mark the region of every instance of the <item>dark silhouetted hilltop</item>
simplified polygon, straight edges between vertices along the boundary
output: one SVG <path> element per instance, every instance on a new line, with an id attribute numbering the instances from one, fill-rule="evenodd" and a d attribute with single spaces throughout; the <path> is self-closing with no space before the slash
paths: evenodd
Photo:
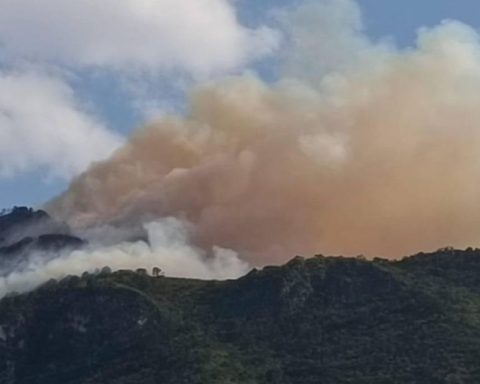
<path id="1" fill-rule="evenodd" d="M 33 252 L 41 252 L 46 255 L 68 249 L 76 249 L 85 245 L 85 241 L 77 237 L 72 235 L 70 229 L 67 224 L 59 222 L 50 217 L 45 211 L 24 207 L 15 207 L 11 210 L 5 210 L 0 213 L 0 276 L 7 273 L 15 266 L 24 262 L 29 255 Z"/>

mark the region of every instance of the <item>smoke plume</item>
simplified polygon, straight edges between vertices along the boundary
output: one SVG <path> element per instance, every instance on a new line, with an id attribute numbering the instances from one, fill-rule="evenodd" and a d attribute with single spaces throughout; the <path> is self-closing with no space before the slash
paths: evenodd
<path id="1" fill-rule="evenodd" d="M 158 266 L 167 276 L 220 280 L 238 277 L 248 272 L 250 268 L 247 263 L 239 259 L 233 251 L 216 247 L 211 250 L 210 254 L 189 244 L 188 239 L 188 228 L 179 220 L 172 218 L 166 218 L 160 221 L 150 223 L 145 227 L 148 234 L 148 242 L 142 241 L 120 243 L 113 246 L 100 247 L 95 245 L 85 249 L 72 251 L 64 251 L 56 255 L 46 255 L 41 252 L 37 252 L 30 255 L 28 260 L 4 276 L 0 272 L 0 298 L 10 292 L 25 292 L 51 279 L 58 279 L 70 275 L 80 275 L 84 272 L 95 272 L 107 266 L 113 271 L 124 269 L 129 270 L 144 268 L 149 271 Z"/>
<path id="2" fill-rule="evenodd" d="M 208 250 L 215 246 L 231 249 L 254 264 L 277 262 L 295 255 L 320 253 L 396 257 L 416 251 L 448 245 L 459 247 L 479 244 L 480 212 L 477 205 L 480 194 L 480 126 L 480 40 L 476 31 L 458 22 L 448 21 L 432 29 L 420 29 L 416 47 L 399 50 L 385 43 L 372 43 L 364 36 L 356 6 L 348 1 L 327 1 L 318 6 L 310 4 L 283 16 L 287 57 L 283 63 L 284 75 L 273 84 L 267 84 L 251 73 L 200 87 L 192 91 L 190 113 L 185 117 L 170 117 L 152 123 L 136 132 L 131 139 L 108 160 L 97 163 L 75 180 L 64 194 L 48 204 L 48 211 L 78 228 L 100 225 L 133 226 L 165 217 L 174 217 L 189 223 L 194 245 Z"/>

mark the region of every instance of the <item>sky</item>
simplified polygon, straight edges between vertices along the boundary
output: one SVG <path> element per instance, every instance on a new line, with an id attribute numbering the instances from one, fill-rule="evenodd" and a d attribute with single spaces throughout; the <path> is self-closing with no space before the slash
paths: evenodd
<path id="1" fill-rule="evenodd" d="M 72 179 L 83 171 L 93 162 L 106 158 L 125 141 L 129 134 L 147 121 L 173 113 L 186 113 L 186 97 L 188 90 L 196 84 L 248 71 L 257 72 L 265 81 L 275 81 L 275 70 L 281 51 L 282 32 L 278 22 L 279 14 L 300 1 L 246 0 L 124 0 L 119 4 L 118 0 L 79 0 L 73 3 L 62 0 L 0 0 L 0 207 L 19 205 L 39 206 L 64 190 Z M 404 1 L 358 0 L 366 35 L 373 40 L 386 40 L 403 49 L 415 44 L 417 32 L 420 28 L 434 26 L 446 19 L 456 19 L 476 29 L 480 28 L 480 3 L 475 0 L 446 0 Z M 317 0 L 318 2 L 348 0 Z"/>

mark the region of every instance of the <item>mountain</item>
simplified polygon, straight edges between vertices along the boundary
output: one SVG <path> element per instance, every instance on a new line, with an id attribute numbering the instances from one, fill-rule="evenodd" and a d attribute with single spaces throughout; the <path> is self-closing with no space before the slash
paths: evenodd
<path id="1" fill-rule="evenodd" d="M 52 257 L 57 252 L 68 249 L 75 249 L 80 248 L 86 244 L 84 240 L 72 235 L 70 229 L 67 224 L 59 222 L 50 217 L 45 211 L 32 209 L 27 207 L 14 207 L 12 210 L 0 212 L 0 276 L 7 274 L 16 268 L 27 262 L 28 256 L 34 252 L 41 253 L 44 258 Z"/>
<path id="2" fill-rule="evenodd" d="M 48 233 L 62 234 L 66 235 L 70 233 L 68 226 L 64 223 L 60 223 L 51 218 L 45 211 L 32 209 L 27 207 L 15 207 L 11 210 L 7 210 L 0 212 L 0 246 L 7 246 L 22 240 L 27 237 L 37 237 L 40 235 Z"/>
<path id="3" fill-rule="evenodd" d="M 297 384 L 480 383 L 480 250 L 461 251 L 444 249 L 430 254 L 420 254 L 398 261 L 318 256 L 310 259 L 296 258 L 285 265 L 255 270 L 240 279 L 221 282 L 149 276 L 144 270 L 110 272 L 107 267 L 102 272 L 52 281 L 27 294 L 10 296 L 0 301 L 0 383 L 33 384 L 141 383 L 190 384 Z"/>

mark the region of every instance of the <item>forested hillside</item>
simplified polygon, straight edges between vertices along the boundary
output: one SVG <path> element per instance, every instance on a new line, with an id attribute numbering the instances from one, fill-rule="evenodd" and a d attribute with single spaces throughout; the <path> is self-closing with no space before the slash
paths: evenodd
<path id="1" fill-rule="evenodd" d="M 0 302 L 0 382 L 24 384 L 123 383 L 203 383 L 207 384 L 250 383 L 303 384 L 332 383 L 480 383 L 480 250 L 457 251 L 446 249 L 432 254 L 421 254 L 397 262 L 318 256 L 310 259 L 296 258 L 282 267 L 267 267 L 234 281 L 219 282 L 153 277 L 143 271 L 102 272 L 50 282 L 29 294 L 11 295 Z"/>

